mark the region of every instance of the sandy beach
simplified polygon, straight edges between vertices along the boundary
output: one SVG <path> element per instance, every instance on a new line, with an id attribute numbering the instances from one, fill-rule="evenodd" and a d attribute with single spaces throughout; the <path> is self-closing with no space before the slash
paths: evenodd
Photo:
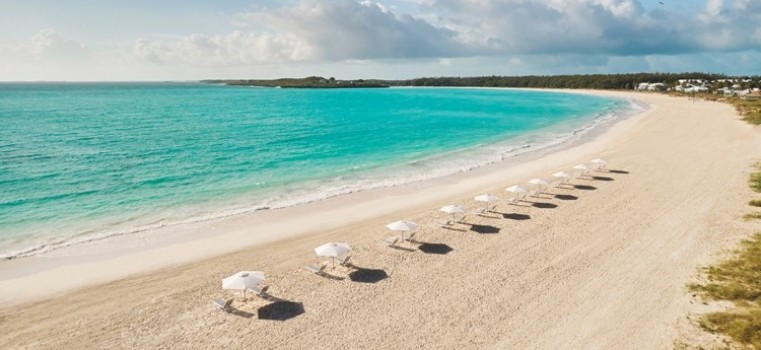
<path id="1" fill-rule="evenodd" d="M 259 213 L 196 225 L 181 240 L 156 244 L 149 249 L 126 249 L 113 256 L 64 256 L 7 262 L 0 270 L 0 348 L 7 349 L 613 349 L 667 349 L 688 332 L 695 301 L 684 288 L 696 276 L 699 267 L 719 259 L 724 251 L 759 228 L 742 219 L 750 193 L 746 182 L 753 164 L 761 160 L 761 134 L 758 128 L 742 122 L 730 105 L 650 94 L 594 92 L 600 94 L 637 99 L 651 106 L 647 112 L 625 119 L 585 142 L 434 181 L 350 195 L 282 210 Z M 610 171 L 592 173 L 596 178 L 572 179 L 573 187 L 551 189 L 551 193 L 517 205 L 499 204 L 493 212 L 482 216 L 471 214 L 451 229 L 438 228 L 436 221 L 446 217 L 436 209 L 453 202 L 472 208 L 483 206 L 471 198 L 484 192 L 506 197 L 505 187 L 564 170 L 598 157 L 608 159 Z M 351 243 L 353 267 L 328 268 L 329 278 L 306 272 L 304 266 L 318 261 L 311 249 L 330 240 Z M 221 291 L 221 279 L 239 270 L 265 271 L 271 300 Z M 421 224 L 414 243 L 402 243 L 399 249 L 386 248 L 380 240 L 392 235 L 384 225 L 404 218 Z M 233 298 L 234 313 L 224 313 L 211 306 L 212 298 Z"/>

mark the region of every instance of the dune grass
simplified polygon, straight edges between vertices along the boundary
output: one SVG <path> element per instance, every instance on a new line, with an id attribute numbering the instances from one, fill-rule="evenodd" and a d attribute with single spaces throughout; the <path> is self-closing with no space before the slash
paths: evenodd
<path id="1" fill-rule="evenodd" d="M 739 249 L 729 259 L 704 269 L 708 282 L 701 284 L 690 284 L 689 289 L 707 299 L 712 300 L 731 301 L 735 307 L 726 311 L 706 314 L 700 319 L 699 323 L 702 328 L 708 331 L 725 335 L 746 347 L 761 350 L 761 232 L 742 242 Z M 761 192 L 761 165 L 757 165 L 758 171 L 751 174 L 748 185 L 756 192 Z M 761 213 L 745 214 L 745 219 L 761 219 Z M 761 206 L 761 200 L 752 200 L 748 203 L 753 206 Z"/>
<path id="2" fill-rule="evenodd" d="M 756 166 L 759 171 L 756 172 L 751 174 L 749 182 L 750 187 L 756 192 L 757 192 L 761 193 L 761 164 Z"/>
<path id="3" fill-rule="evenodd" d="M 728 100 L 730 104 L 734 105 L 738 112 L 743 118 L 746 121 L 752 124 L 759 125 L 761 124 L 761 99 L 751 100 L 745 100 L 735 97 Z"/>
<path id="4" fill-rule="evenodd" d="M 756 200 L 752 200 L 747 203 L 751 206 L 757 207 L 761 207 L 761 200 L 757 199 Z"/>
<path id="5" fill-rule="evenodd" d="M 706 314 L 700 321 L 700 326 L 708 331 L 723 334 L 746 346 L 761 350 L 761 233 L 757 233 L 751 239 L 743 241 L 740 248 L 733 257 L 714 266 L 708 267 L 705 270 L 708 279 L 707 283 L 690 285 L 691 290 L 700 294 L 705 298 L 712 300 L 732 301 L 735 307 L 727 311 Z"/>

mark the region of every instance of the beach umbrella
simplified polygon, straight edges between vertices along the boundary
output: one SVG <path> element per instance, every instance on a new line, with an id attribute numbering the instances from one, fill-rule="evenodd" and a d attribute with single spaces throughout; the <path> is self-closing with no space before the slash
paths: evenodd
<path id="1" fill-rule="evenodd" d="M 554 177 L 560 179 L 560 183 L 565 183 L 569 180 L 571 176 L 567 173 L 563 171 L 562 171 L 551 174 Z"/>
<path id="2" fill-rule="evenodd" d="M 514 185 L 514 186 L 507 187 L 505 190 L 512 193 L 526 193 L 529 191 L 524 188 L 518 185 Z"/>
<path id="3" fill-rule="evenodd" d="M 546 181 L 540 178 L 535 178 L 530 180 L 527 182 L 533 185 L 536 185 L 537 189 L 537 193 L 539 193 L 543 192 L 545 187 L 549 185 L 549 182 Z"/>
<path id="4" fill-rule="evenodd" d="M 539 186 L 545 186 L 550 185 L 548 184 L 550 183 L 545 180 L 539 178 L 536 178 L 529 180 L 528 183 Z"/>
<path id="5" fill-rule="evenodd" d="M 589 169 L 588 168 L 586 165 L 582 164 L 578 164 L 578 165 L 573 166 L 573 169 L 585 171 Z"/>
<path id="6" fill-rule="evenodd" d="M 387 224 L 386 226 L 389 230 L 396 231 L 411 231 L 417 229 L 418 225 L 415 223 L 410 221 L 404 220 L 399 220 L 401 221 L 397 221 Z"/>
<path id="7" fill-rule="evenodd" d="M 468 210 L 464 207 L 457 205 L 448 205 L 440 208 L 439 210 L 446 213 L 452 214 L 452 219 L 455 220 L 455 214 L 458 213 L 463 213 L 467 211 Z"/>
<path id="8" fill-rule="evenodd" d="M 418 225 L 413 222 L 405 220 L 396 221 L 388 224 L 385 226 L 390 230 L 395 231 L 408 232 L 417 229 Z M 407 240 L 411 238 L 411 236 L 405 236 L 402 232 L 402 239 Z"/>
<path id="9" fill-rule="evenodd" d="M 601 158 L 597 158 L 590 161 L 598 166 L 598 169 L 602 169 L 606 166 L 607 162 L 607 161 Z"/>
<path id="10" fill-rule="evenodd" d="M 335 258 L 342 257 L 346 256 L 350 252 L 352 248 L 346 243 L 340 242 L 331 242 L 322 245 L 314 249 L 317 256 L 324 257 L 330 257 Z"/>
<path id="11" fill-rule="evenodd" d="M 244 297 L 248 288 L 255 286 L 265 279 L 264 273 L 260 271 L 241 271 L 233 275 L 227 277 L 223 279 L 222 284 L 222 288 L 226 290 L 241 290 Z"/>
<path id="12" fill-rule="evenodd" d="M 512 199 L 511 203 L 516 203 L 524 196 L 528 193 L 528 190 L 518 185 L 514 185 L 506 188 L 505 191 L 509 192 L 514 194 L 516 196 Z"/>
<path id="13" fill-rule="evenodd" d="M 580 171 L 580 175 L 582 175 L 586 174 L 589 169 L 586 165 L 582 164 L 580 164 L 573 166 L 574 167 L 572 168 Z"/>
<path id="14" fill-rule="evenodd" d="M 488 210 L 488 204 L 489 202 L 493 202 L 501 200 L 501 198 L 493 195 L 487 194 L 483 194 L 481 195 L 476 196 L 473 198 L 477 201 L 484 202 L 485 204 L 485 210 Z"/>

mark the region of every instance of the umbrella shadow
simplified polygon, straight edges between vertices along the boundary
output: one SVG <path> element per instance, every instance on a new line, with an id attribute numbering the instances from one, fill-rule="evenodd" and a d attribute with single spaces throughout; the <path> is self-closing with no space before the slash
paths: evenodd
<path id="1" fill-rule="evenodd" d="M 499 213 L 492 211 L 488 211 L 490 212 L 486 212 L 475 214 L 481 217 L 495 219 L 499 219 L 499 216 L 494 215 Z"/>
<path id="2" fill-rule="evenodd" d="M 574 185 L 575 190 L 576 189 L 583 190 L 596 190 L 597 188 L 597 187 L 586 185 Z"/>
<path id="3" fill-rule="evenodd" d="M 558 207 L 558 205 L 556 204 L 544 202 L 535 202 L 531 204 L 533 205 L 531 206 L 542 209 L 553 209 Z"/>
<path id="4" fill-rule="evenodd" d="M 567 201 L 570 200 L 578 200 L 578 197 L 576 196 L 570 195 L 558 194 L 554 196 L 556 197 L 554 198 Z"/>
<path id="5" fill-rule="evenodd" d="M 623 170 L 618 170 L 612 169 L 607 171 L 610 173 L 621 174 L 628 174 L 631 172 Z"/>
<path id="6" fill-rule="evenodd" d="M 275 298 L 276 300 L 269 304 L 261 307 L 257 310 L 258 319 L 280 321 L 285 321 L 293 318 L 305 313 L 303 303 L 280 299 Z"/>
<path id="7" fill-rule="evenodd" d="M 397 250 L 410 252 L 414 252 L 416 250 L 408 247 L 403 247 L 395 244 L 395 245 L 388 247 Z"/>
<path id="8" fill-rule="evenodd" d="M 254 315 L 253 313 L 247 312 L 231 306 L 224 310 L 229 314 L 234 315 L 240 317 L 249 319 L 253 317 Z"/>
<path id="9" fill-rule="evenodd" d="M 528 220 L 531 219 L 530 215 L 517 213 L 503 213 L 503 218 L 508 219 L 520 221 Z"/>
<path id="10" fill-rule="evenodd" d="M 354 282 L 364 283 L 368 283 L 372 284 L 377 283 L 389 277 L 385 271 L 381 269 L 377 269 L 363 268 L 354 266 L 355 270 L 349 273 L 349 279 Z"/>
<path id="11" fill-rule="evenodd" d="M 453 231 L 466 232 L 466 230 L 465 229 L 457 228 L 450 226 L 442 226 L 442 228 L 448 230 Z"/>
<path id="12" fill-rule="evenodd" d="M 592 176 L 592 179 L 598 181 L 613 181 L 615 180 L 611 177 L 601 176 Z"/>
<path id="13" fill-rule="evenodd" d="M 432 254 L 445 255 L 449 253 L 454 250 L 451 246 L 441 243 L 421 243 L 418 249 L 423 252 L 427 254 Z"/>
<path id="14" fill-rule="evenodd" d="M 324 278 L 338 281 L 345 280 L 345 277 L 340 276 L 328 273 L 324 271 L 319 275 Z"/>
<path id="15" fill-rule="evenodd" d="M 471 226 L 470 230 L 481 234 L 495 234 L 499 233 L 501 229 L 497 227 L 489 225 L 471 224 Z"/>

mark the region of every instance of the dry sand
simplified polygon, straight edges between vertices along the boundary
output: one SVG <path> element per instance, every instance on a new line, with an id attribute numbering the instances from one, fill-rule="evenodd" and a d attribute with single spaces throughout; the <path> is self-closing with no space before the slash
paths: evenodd
<path id="1" fill-rule="evenodd" d="M 636 98 L 654 106 L 649 112 L 618 123 L 595 140 L 508 168 L 493 167 L 430 183 L 328 201 L 275 215 L 266 230 L 252 224 L 263 218 L 238 219 L 214 226 L 247 243 L 245 233 L 283 228 L 289 238 L 259 244 L 235 253 L 182 264 L 165 256 L 213 254 L 209 240 L 168 246 L 150 253 L 130 254 L 98 264 L 81 264 L 7 281 L 0 288 L 1 301 L 9 305 L 27 293 L 39 300 L 0 309 L 0 349 L 442 349 L 483 348 L 510 349 L 669 349 L 683 330 L 693 301 L 684 288 L 701 266 L 717 258 L 717 253 L 753 232 L 752 224 L 741 220 L 748 197 L 747 177 L 753 163 L 761 159 L 761 133 L 738 119 L 731 106 L 710 102 L 695 102 L 661 95 L 608 93 Z M 553 190 L 554 194 L 519 206 L 501 204 L 491 216 L 470 215 L 455 231 L 434 226 L 439 206 L 456 202 L 476 208 L 471 196 L 488 191 L 501 196 L 504 187 L 558 171 L 599 156 L 609 159 L 611 172 L 593 174 L 599 178 L 573 181 L 577 188 Z M 211 306 L 211 298 L 231 296 L 220 290 L 220 279 L 237 270 L 265 270 L 273 300 L 236 298 L 233 315 L 221 312 Z M 329 269 L 332 279 L 309 274 L 303 266 L 315 261 L 311 248 L 328 241 L 346 241 L 352 244 L 354 268 Z M 383 224 L 403 217 L 422 224 L 417 243 L 402 245 L 403 249 L 385 248 L 379 240 L 390 235 Z M 175 265 L 51 297 L 58 283 L 70 287 L 103 279 L 111 269 L 117 276 L 170 261 Z M 49 283 L 42 282 L 53 272 L 65 274 L 87 272 L 98 278 Z M 286 320 L 265 320 L 259 316 L 277 316 Z"/>

